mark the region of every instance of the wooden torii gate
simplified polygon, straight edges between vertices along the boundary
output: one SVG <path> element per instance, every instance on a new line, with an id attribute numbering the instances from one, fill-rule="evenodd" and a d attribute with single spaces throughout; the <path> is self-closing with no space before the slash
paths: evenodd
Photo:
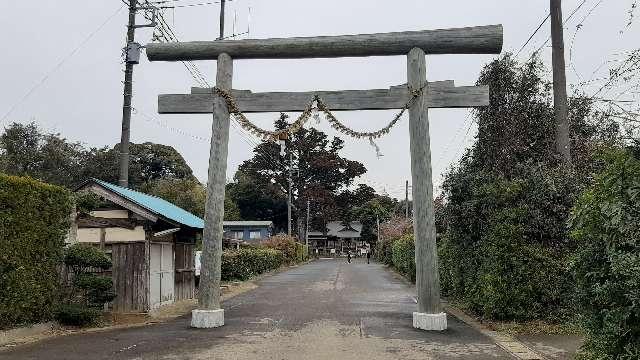
<path id="1" fill-rule="evenodd" d="M 240 111 L 249 113 L 262 112 L 288 112 L 303 111 L 313 97 L 317 94 L 331 110 L 367 110 L 398 109 L 405 105 L 415 89 L 424 89 L 409 107 L 411 166 L 412 171 L 416 270 L 416 285 L 418 297 L 418 309 L 413 314 L 413 326 L 425 330 L 443 330 L 447 328 L 446 315 L 441 308 L 437 259 L 428 114 L 428 108 L 460 108 L 485 106 L 489 104 L 489 89 L 485 87 L 454 87 L 453 81 L 426 83 L 426 54 L 496 54 L 501 53 L 503 34 L 502 25 L 476 27 L 359 35 L 172 43 L 147 45 L 147 57 L 153 61 L 217 60 L 216 87 L 231 92 Z M 249 90 L 232 90 L 233 60 L 246 59 L 318 58 L 385 56 L 406 55 L 408 83 L 386 89 L 309 92 L 279 92 L 253 93 Z M 220 308 L 220 287 L 224 202 L 229 131 L 229 110 L 223 97 L 211 89 L 193 88 L 190 94 L 159 95 L 158 104 L 159 113 L 187 114 L 198 113 L 213 113 L 213 121 L 209 163 L 199 302 L 199 308 L 192 313 L 191 327 L 209 328 L 224 325 L 224 310 Z"/>

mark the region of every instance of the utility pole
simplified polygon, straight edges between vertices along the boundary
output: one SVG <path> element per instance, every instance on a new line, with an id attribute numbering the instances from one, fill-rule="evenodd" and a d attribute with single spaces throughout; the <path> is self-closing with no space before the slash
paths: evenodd
<path id="1" fill-rule="evenodd" d="M 128 179 L 130 136 L 130 127 L 132 107 L 132 99 L 133 65 L 138 64 L 141 45 L 135 42 L 135 29 L 145 27 L 156 27 L 156 9 L 150 6 L 138 7 L 137 0 L 129 0 L 129 18 L 127 28 L 127 42 L 125 50 L 125 64 L 126 62 L 123 97 L 123 109 L 119 161 L 119 185 L 123 187 L 128 187 Z M 148 10 L 152 10 L 153 14 L 152 19 L 150 24 L 140 25 L 136 25 L 136 14 L 138 9 Z"/>
<path id="2" fill-rule="evenodd" d="M 309 233 L 310 215 L 310 202 L 311 201 L 307 200 L 307 217 L 306 221 L 305 240 L 305 244 L 308 248 L 309 242 Z"/>
<path id="3" fill-rule="evenodd" d="M 292 170 L 293 164 L 292 153 L 290 150 L 289 154 L 288 185 L 288 197 L 287 201 L 288 221 L 288 235 L 292 237 Z"/>
<path id="4" fill-rule="evenodd" d="M 123 187 L 128 187 L 129 148 L 130 139 L 131 104 L 132 94 L 133 62 L 129 61 L 129 52 L 131 46 L 134 42 L 135 36 L 135 26 L 136 10 L 137 0 L 129 0 L 129 17 L 127 35 L 127 47 L 125 51 L 126 61 L 124 87 L 123 97 L 124 95 L 121 134 L 119 168 L 119 185 Z"/>
<path id="5" fill-rule="evenodd" d="M 406 180 L 405 187 L 405 219 L 408 219 L 409 217 L 409 209 L 408 194 L 408 190 L 409 184 L 408 180 Z"/>
<path id="6" fill-rule="evenodd" d="M 377 230 L 377 243 L 379 243 L 380 239 L 380 224 L 379 217 L 377 214 L 376 218 Z"/>
<path id="7" fill-rule="evenodd" d="M 221 0 L 220 17 L 220 34 L 218 40 L 222 40 L 224 37 L 225 14 L 225 0 Z"/>
<path id="8" fill-rule="evenodd" d="M 561 0 L 550 0 L 550 14 L 551 24 L 552 46 L 553 81 L 554 99 L 554 109 L 556 128 L 556 150 L 562 157 L 563 163 L 568 166 L 571 166 L 571 156 L 569 128 L 566 82 L 566 76 L 564 50 L 563 29 Z"/>

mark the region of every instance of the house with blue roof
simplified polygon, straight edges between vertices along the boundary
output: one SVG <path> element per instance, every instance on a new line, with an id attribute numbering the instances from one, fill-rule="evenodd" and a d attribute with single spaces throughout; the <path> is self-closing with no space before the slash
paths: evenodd
<path id="1" fill-rule="evenodd" d="M 111 257 L 113 265 L 111 271 L 115 291 L 117 296 L 111 304 L 113 312 L 148 312 L 176 301 L 194 298 L 196 293 L 194 252 L 197 239 L 201 237 L 204 225 L 203 219 L 163 199 L 109 183 L 98 179 L 90 179 L 77 188 L 75 192 L 88 192 L 98 195 L 102 201 L 101 206 L 87 213 L 77 213 L 67 242 L 89 244 L 101 248 Z"/>

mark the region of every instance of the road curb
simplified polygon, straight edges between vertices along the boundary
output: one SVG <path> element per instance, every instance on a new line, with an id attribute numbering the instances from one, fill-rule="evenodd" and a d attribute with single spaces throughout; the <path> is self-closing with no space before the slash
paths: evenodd
<path id="1" fill-rule="evenodd" d="M 443 306 L 446 312 L 455 317 L 459 320 L 476 330 L 485 336 L 489 337 L 495 344 L 518 360 L 550 360 L 529 347 L 512 336 L 502 334 L 490 329 L 472 317 L 466 314 L 462 310 L 443 301 Z M 400 273 L 392 266 L 385 267 L 393 274 L 407 283 L 413 285 L 407 278 Z M 418 302 L 414 297 L 414 301 Z"/>
<path id="2" fill-rule="evenodd" d="M 547 358 L 532 349 L 512 336 L 502 334 L 490 329 L 472 317 L 468 315 L 461 310 L 447 303 L 444 306 L 446 312 L 454 316 L 461 321 L 493 340 L 498 346 L 518 360 L 549 360 Z"/>

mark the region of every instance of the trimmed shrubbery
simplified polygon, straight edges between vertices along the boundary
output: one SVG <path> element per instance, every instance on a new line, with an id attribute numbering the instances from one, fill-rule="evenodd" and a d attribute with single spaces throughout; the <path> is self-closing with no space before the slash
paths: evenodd
<path id="1" fill-rule="evenodd" d="M 414 238 L 413 234 L 408 234 L 401 237 L 392 243 L 391 250 L 392 248 L 392 262 L 395 268 L 401 273 L 413 282 L 415 282 L 416 278 L 415 248 Z"/>
<path id="2" fill-rule="evenodd" d="M 91 308 L 78 304 L 63 304 L 65 305 L 60 305 L 56 311 L 56 319 L 60 324 L 82 327 L 94 324 L 102 315 L 101 309 Z"/>
<path id="3" fill-rule="evenodd" d="M 380 229 L 381 239 L 376 244 L 375 255 L 377 260 L 387 265 L 393 265 L 393 253 L 392 246 L 394 241 L 400 238 L 404 235 L 411 234 L 413 230 L 412 223 L 404 218 L 396 217 L 380 225 Z"/>
<path id="4" fill-rule="evenodd" d="M 268 271 L 274 270 L 284 265 L 298 263 L 307 260 L 308 256 L 308 250 L 306 246 L 299 243 L 292 237 L 284 235 L 278 235 L 270 238 L 258 246 L 250 246 L 235 250 L 224 250 L 222 257 L 222 280 L 226 281 L 231 280 L 246 280 L 252 277 Z"/>
<path id="5" fill-rule="evenodd" d="M 111 260 L 99 249 L 89 245 L 75 244 L 65 249 L 64 262 L 72 278 L 71 284 L 67 288 L 63 303 L 56 311 L 55 316 L 62 325 L 83 326 L 95 324 L 102 315 L 102 308 L 104 304 L 113 300 L 116 296 L 113 290 L 113 285 L 111 277 L 101 275 L 91 272 L 109 269 L 112 265 Z"/>
<path id="6" fill-rule="evenodd" d="M 223 281 L 234 280 L 246 280 L 256 275 L 263 273 L 267 271 L 276 269 L 286 263 L 285 257 L 281 251 L 273 249 L 263 248 L 242 248 L 237 250 L 224 250 L 222 257 L 222 272 L 221 277 Z"/>
<path id="7" fill-rule="evenodd" d="M 640 160 L 625 150 L 608 154 L 605 158 L 608 167 L 597 178 L 594 185 L 579 198 L 575 207 L 570 221 L 572 238 L 578 242 L 578 248 L 573 265 L 575 273 L 578 308 L 586 334 L 586 340 L 580 357 L 584 359 L 640 359 Z"/>
<path id="8" fill-rule="evenodd" d="M 61 260 L 65 236 L 69 228 L 70 215 L 72 207 L 72 201 L 70 192 L 60 187 L 47 184 L 31 179 L 0 174 L 0 329 L 27 323 L 34 323 L 49 320 L 59 297 L 59 279 L 57 267 Z"/>
<path id="9" fill-rule="evenodd" d="M 261 243 L 261 245 L 268 248 L 280 251 L 283 255 L 286 261 L 290 263 L 295 263 L 298 257 L 297 242 L 295 238 L 285 235 L 276 235 Z"/>
<path id="10" fill-rule="evenodd" d="M 499 320 L 563 319 L 571 311 L 572 283 L 567 260 L 574 246 L 568 242 L 564 230 L 575 192 L 571 187 L 572 178 L 561 172 L 555 173 L 549 170 L 545 173 L 534 171 L 524 177 L 511 180 L 487 175 L 475 176 L 460 173 L 444 185 L 451 197 L 447 207 L 448 230 L 438 243 L 441 284 L 443 294 L 461 302 L 470 310 L 484 318 Z"/>

